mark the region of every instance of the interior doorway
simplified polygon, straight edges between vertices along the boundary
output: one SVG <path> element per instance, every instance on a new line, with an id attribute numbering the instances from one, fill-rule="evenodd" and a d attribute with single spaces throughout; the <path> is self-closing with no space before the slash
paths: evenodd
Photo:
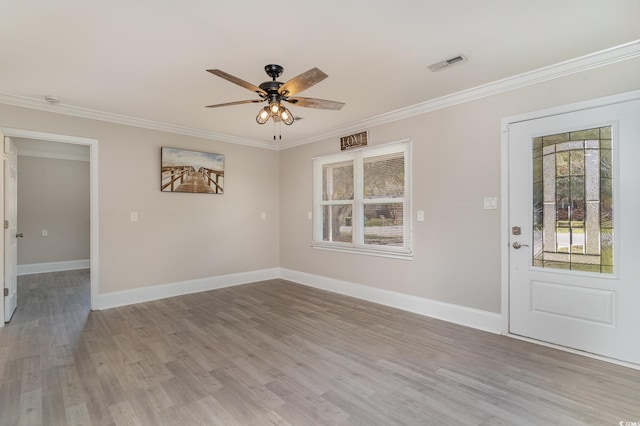
<path id="1" fill-rule="evenodd" d="M 5 136 L 18 141 L 28 140 L 38 142 L 45 145 L 49 143 L 63 149 L 63 156 L 83 151 L 87 153 L 89 168 L 87 179 L 89 180 L 89 259 L 79 259 L 74 264 L 59 266 L 56 262 L 39 264 L 38 267 L 55 267 L 76 269 L 84 267 L 90 269 L 89 297 L 91 310 L 95 309 L 98 290 L 98 198 L 98 141 L 94 139 L 80 138 L 72 136 L 46 133 L 7 128 L 0 128 L 0 138 L 4 141 Z M 5 206 L 15 202 L 15 198 L 16 194 L 6 190 L 5 182 L 3 181 L 2 211 L 6 210 Z M 5 260 L 6 231 L 0 244 L 1 256 Z M 17 265 L 5 265 L 6 260 L 2 264 L 2 275 L 4 278 L 7 267 L 17 269 Z M 4 302 L 0 306 L 0 317 L 6 318 Z M 3 161 L 0 177 L 4 175 L 7 162 Z M 43 270 L 31 271 L 27 269 L 24 273 L 46 272 Z M 47 233 L 48 229 L 42 229 L 41 233 Z M 0 321 L 0 327 L 4 326 L 4 321 Z M 32 149 L 34 145 L 29 145 Z"/>

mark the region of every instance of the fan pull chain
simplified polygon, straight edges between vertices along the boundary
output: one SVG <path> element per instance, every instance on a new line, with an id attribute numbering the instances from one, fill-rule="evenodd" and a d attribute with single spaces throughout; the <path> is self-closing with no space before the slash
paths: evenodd
<path id="1" fill-rule="evenodd" d="M 275 120 L 274 121 L 273 123 L 274 127 L 274 132 L 273 141 L 282 140 L 281 129 L 281 124 L 278 122 L 277 124 Z M 277 130 L 278 138 L 276 138 L 276 124 L 277 126 Z"/>

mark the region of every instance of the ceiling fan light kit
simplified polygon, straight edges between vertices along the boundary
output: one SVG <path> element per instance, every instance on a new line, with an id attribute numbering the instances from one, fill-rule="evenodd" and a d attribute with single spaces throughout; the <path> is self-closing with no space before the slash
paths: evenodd
<path id="1" fill-rule="evenodd" d="M 271 118 L 275 123 L 281 122 L 287 125 L 292 125 L 296 118 L 282 103 L 287 102 L 298 106 L 319 109 L 340 110 L 345 103 L 315 98 L 295 97 L 294 96 L 325 79 L 329 76 L 315 67 L 284 83 L 275 80 L 285 71 L 282 66 L 275 64 L 269 64 L 264 67 L 266 73 L 273 80 L 264 82 L 257 86 L 238 78 L 218 69 L 211 69 L 206 71 L 258 94 L 259 99 L 238 101 L 206 106 L 210 108 L 251 103 L 268 102 L 268 106 L 262 108 L 256 117 L 256 122 L 261 125 L 266 123 Z"/>

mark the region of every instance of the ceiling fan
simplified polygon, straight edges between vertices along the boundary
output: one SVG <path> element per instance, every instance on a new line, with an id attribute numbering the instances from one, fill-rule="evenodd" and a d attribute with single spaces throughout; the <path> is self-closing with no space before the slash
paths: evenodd
<path id="1" fill-rule="evenodd" d="M 264 124 L 271 118 L 276 122 L 282 122 L 287 125 L 291 125 L 294 121 L 294 117 L 288 109 L 283 105 L 283 101 L 302 107 L 333 110 L 340 110 L 345 104 L 341 102 L 321 99 L 294 96 L 313 86 L 329 76 L 315 67 L 293 78 L 285 83 L 280 82 L 276 80 L 282 73 L 284 69 L 281 65 L 269 64 L 264 67 L 265 71 L 272 81 L 266 81 L 256 86 L 230 74 L 218 69 L 210 69 L 206 71 L 226 80 L 257 93 L 260 99 L 245 100 L 206 106 L 211 108 L 252 103 L 268 102 L 268 105 L 261 109 L 256 118 L 257 124 Z"/>

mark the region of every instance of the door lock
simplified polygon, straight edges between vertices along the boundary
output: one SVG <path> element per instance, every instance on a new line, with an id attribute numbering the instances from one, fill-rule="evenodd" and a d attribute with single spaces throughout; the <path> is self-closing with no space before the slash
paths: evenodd
<path id="1" fill-rule="evenodd" d="M 512 245 L 513 248 L 516 249 L 520 249 L 522 247 L 528 247 L 530 246 L 526 244 L 522 244 L 518 242 L 514 242 Z"/>

